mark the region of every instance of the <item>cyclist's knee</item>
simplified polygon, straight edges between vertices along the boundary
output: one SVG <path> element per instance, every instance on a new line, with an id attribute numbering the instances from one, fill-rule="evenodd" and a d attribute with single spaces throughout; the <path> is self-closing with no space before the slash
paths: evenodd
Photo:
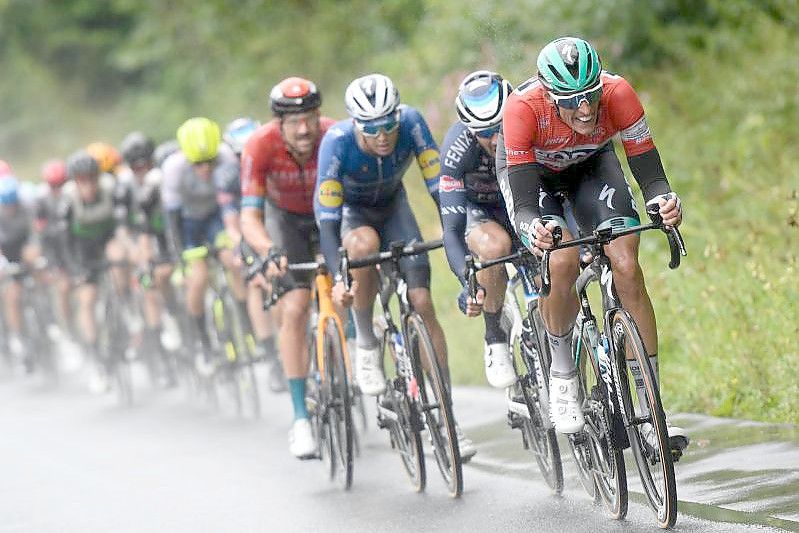
<path id="1" fill-rule="evenodd" d="M 421 287 L 417 288 L 409 289 L 409 298 L 414 309 L 421 315 L 426 318 L 429 317 L 435 320 L 435 312 L 432 298 L 430 290 L 426 288 Z"/>
<path id="2" fill-rule="evenodd" d="M 579 273 L 579 255 L 576 248 L 570 248 L 568 249 L 560 250 L 550 255 L 550 271 L 553 282 L 553 286 L 559 283 L 568 285 L 570 287 L 576 279 Z"/>
<path id="3" fill-rule="evenodd" d="M 308 290 L 304 289 L 295 289 L 288 292 L 281 297 L 281 317 L 284 324 L 305 328 L 307 318 L 310 307 L 310 294 Z"/>
<path id="4" fill-rule="evenodd" d="M 487 222 L 475 228 L 474 228 L 470 235 L 470 249 L 482 260 L 493 259 L 507 255 L 511 252 L 511 240 L 506 231 L 494 223 Z"/>
<path id="5" fill-rule="evenodd" d="M 343 243 L 349 254 L 354 258 L 362 257 L 374 253 L 378 251 L 380 246 L 380 239 L 378 234 L 375 229 L 369 226 L 361 226 L 350 231 L 344 236 Z"/>

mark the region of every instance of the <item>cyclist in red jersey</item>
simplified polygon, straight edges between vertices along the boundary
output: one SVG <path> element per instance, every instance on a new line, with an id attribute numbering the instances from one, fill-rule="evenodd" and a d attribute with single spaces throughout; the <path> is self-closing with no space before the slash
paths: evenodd
<path id="1" fill-rule="evenodd" d="M 290 435 L 290 452 L 298 458 L 314 457 L 317 452 L 305 403 L 305 382 L 309 366 L 306 333 L 306 328 L 310 306 L 310 292 L 311 274 L 299 275 L 282 271 L 280 264 L 315 261 L 318 245 L 318 232 L 313 212 L 313 198 L 317 172 L 317 160 L 319 141 L 335 120 L 320 116 L 321 96 L 313 82 L 292 76 L 276 85 L 270 93 L 270 106 L 276 118 L 259 128 L 250 138 L 244 148 L 241 163 L 242 206 L 241 225 L 244 238 L 258 255 L 273 257 L 266 277 L 280 277 L 279 282 L 289 289 L 280 299 L 277 311 L 280 317 L 279 351 L 288 381 L 295 419 Z M 266 283 L 259 276 L 255 283 Z"/>
<path id="2" fill-rule="evenodd" d="M 664 221 L 669 226 L 678 226 L 682 219 L 680 200 L 671 189 L 654 143 L 638 96 L 625 79 L 602 70 L 601 60 L 592 46 L 582 39 L 567 37 L 554 40 L 542 49 L 537 62 L 538 74 L 520 85 L 510 98 L 504 112 L 503 141 L 497 155 L 497 164 L 510 218 L 523 243 L 537 253 L 553 246 L 552 230 L 559 224 L 566 240 L 572 238 L 563 219 L 562 198 L 570 199 L 579 227 L 588 233 L 595 228 L 638 225 L 639 221 L 636 205 L 613 148 L 612 138 L 619 133 L 631 169 L 647 204 L 657 204 Z M 579 272 L 577 249 L 573 248 L 553 255 L 551 263 L 552 290 L 541 306 L 552 352 L 551 385 L 551 413 L 557 429 L 563 433 L 578 432 L 583 425 L 574 360 L 571 355 L 571 334 L 578 307 L 573 285 Z M 639 236 L 632 235 L 615 240 L 606 250 L 613 266 L 615 282 L 622 302 L 635 318 L 654 367 L 657 371 L 657 337 L 655 317 L 638 260 Z M 687 446 L 688 439 L 681 428 L 672 426 L 668 429 L 673 441 Z"/>

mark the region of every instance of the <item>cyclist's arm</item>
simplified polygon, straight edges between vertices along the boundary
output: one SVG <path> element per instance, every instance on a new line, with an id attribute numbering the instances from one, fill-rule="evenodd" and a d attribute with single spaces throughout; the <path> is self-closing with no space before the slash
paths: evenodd
<path id="1" fill-rule="evenodd" d="M 181 237 L 182 219 L 181 215 L 182 209 L 182 201 L 180 191 L 180 184 L 182 163 L 185 159 L 181 152 L 176 152 L 167 158 L 163 165 L 163 179 L 161 191 L 162 206 L 165 216 L 167 240 L 173 259 L 180 259 L 183 247 Z"/>
<path id="2" fill-rule="evenodd" d="M 266 256 L 273 244 L 264 224 L 264 215 L 265 199 L 268 192 L 266 174 L 268 166 L 268 162 L 256 140 L 256 136 L 252 136 L 245 146 L 242 155 L 240 174 L 241 200 L 241 233 L 248 244 L 261 256 Z"/>
<path id="3" fill-rule="evenodd" d="M 320 247 L 328 269 L 334 275 L 338 273 L 338 249 L 341 245 L 341 238 L 340 234 L 344 197 L 343 187 L 340 175 L 342 156 L 336 153 L 337 137 L 334 130 L 330 130 L 323 138 L 319 149 L 317 181 L 314 193 L 314 215 L 319 228 L 320 240 Z M 336 191 L 340 194 L 329 194 Z M 320 196 L 320 191 L 326 193 Z"/>
<path id="4" fill-rule="evenodd" d="M 131 186 L 118 182 L 114 184 L 112 191 L 113 200 L 113 214 L 116 227 L 115 234 L 121 238 L 127 238 L 129 233 L 130 227 L 132 223 L 131 219 L 133 196 Z"/>
<path id="5" fill-rule="evenodd" d="M 464 277 L 465 261 L 465 256 L 468 252 L 465 240 L 465 231 L 467 222 L 466 205 L 466 195 L 463 182 L 447 176 L 441 176 L 439 183 L 440 210 L 443 230 L 443 239 L 445 251 L 450 268 L 463 286 L 466 282 Z"/>
<path id="6" fill-rule="evenodd" d="M 402 111 L 409 114 L 410 121 L 413 131 L 414 146 L 417 163 L 419 167 L 427 189 L 437 207 L 440 207 L 439 191 L 440 157 L 438 147 L 433 137 L 425 120 L 417 110 L 412 108 L 407 108 Z"/>
<path id="7" fill-rule="evenodd" d="M 638 184 L 646 202 L 659 195 L 672 192 L 665 173 L 659 153 L 655 145 L 646 119 L 643 107 L 636 93 L 626 80 L 621 79 L 613 87 L 608 99 L 608 110 L 610 118 L 619 130 L 621 139 L 633 176 Z"/>
<path id="8" fill-rule="evenodd" d="M 533 221 L 541 217 L 539 206 L 539 199 L 540 179 L 544 167 L 538 163 L 525 162 L 508 167 L 506 155 L 506 143 L 500 133 L 496 155 L 496 172 L 510 221 L 523 244 L 529 249 L 534 248 L 530 238 L 533 228 Z"/>
<path id="9" fill-rule="evenodd" d="M 467 197 L 464 180 L 464 169 L 474 168 L 474 157 L 468 157 L 470 153 L 472 140 L 466 128 L 457 123 L 448 130 L 441 148 L 441 170 L 438 179 L 438 186 L 444 246 L 449 266 L 463 286 L 465 282 L 464 276 L 465 262 L 465 256 L 468 252 L 465 240 L 465 233 L 467 221 Z"/>
<path id="10" fill-rule="evenodd" d="M 239 217 L 239 206 L 238 193 L 239 185 L 238 166 L 234 164 L 224 164 L 217 170 L 219 173 L 217 184 L 217 189 L 216 198 L 222 214 L 223 223 L 227 234 L 230 238 L 234 246 L 238 246 L 242 238 Z"/>

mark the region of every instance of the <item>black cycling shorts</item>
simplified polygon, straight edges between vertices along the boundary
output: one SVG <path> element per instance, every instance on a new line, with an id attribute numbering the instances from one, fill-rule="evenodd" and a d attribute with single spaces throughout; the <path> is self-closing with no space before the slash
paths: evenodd
<path id="1" fill-rule="evenodd" d="M 314 262 L 319 249 L 319 234 L 314 215 L 304 215 L 292 213 L 278 207 L 267 198 L 264 207 L 264 223 L 267 233 L 274 244 L 285 252 L 289 263 Z M 288 288 L 310 288 L 314 272 L 287 272 L 281 281 Z"/>

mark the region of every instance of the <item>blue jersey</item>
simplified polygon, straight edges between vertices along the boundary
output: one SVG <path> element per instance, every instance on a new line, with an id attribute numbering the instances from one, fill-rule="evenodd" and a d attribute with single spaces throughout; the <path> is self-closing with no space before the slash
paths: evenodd
<path id="1" fill-rule="evenodd" d="M 402 181 L 404 174 L 415 157 L 429 192 L 438 205 L 438 177 L 440 166 L 438 148 L 423 117 L 416 109 L 403 104 L 400 108 L 400 121 L 397 145 L 390 155 L 383 157 L 366 154 L 358 144 L 353 120 L 340 121 L 328 130 L 320 144 L 317 181 L 314 196 L 314 213 L 320 229 L 320 242 L 322 250 L 328 263 L 334 260 L 341 241 L 340 229 L 344 205 L 353 210 L 359 207 L 388 207 L 399 192 L 403 190 Z M 328 264 L 335 271 L 336 265 Z"/>

